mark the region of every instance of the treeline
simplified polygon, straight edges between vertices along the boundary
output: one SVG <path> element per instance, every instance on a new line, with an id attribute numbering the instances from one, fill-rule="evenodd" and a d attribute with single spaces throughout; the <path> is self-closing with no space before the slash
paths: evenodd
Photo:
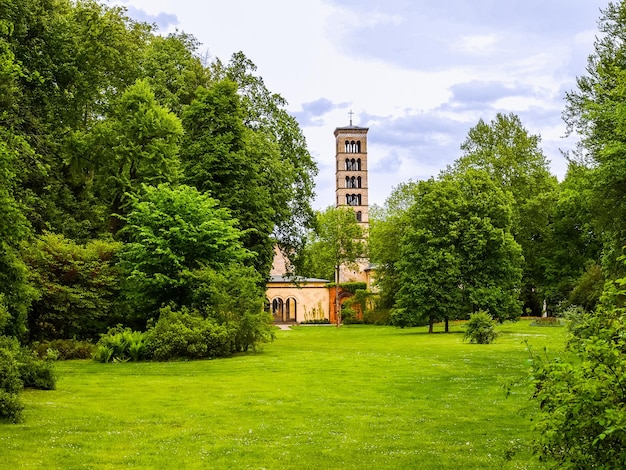
<path id="1" fill-rule="evenodd" d="M 313 179 L 317 171 L 297 122 L 285 110 L 285 99 L 265 87 L 254 66 L 242 53 L 234 54 L 229 63 L 201 60 L 197 39 L 183 32 L 161 37 L 151 25 L 130 19 L 122 7 L 110 7 L 92 0 L 6 0 L 0 4 L 0 307 L 0 333 L 27 343 L 67 338 L 95 340 L 116 324 L 142 331 L 158 319 L 160 309 L 181 310 L 226 327 L 234 336 L 230 349 L 244 350 L 264 339 L 270 325 L 270 315 L 263 313 L 264 289 L 276 243 L 290 253 L 296 251 L 312 219 Z"/>
<path id="2" fill-rule="evenodd" d="M 601 224 L 599 202 L 593 194 L 595 170 L 571 159 L 567 174 L 561 183 L 550 173 L 548 163 L 540 147 L 540 136 L 529 134 L 516 114 L 499 114 L 490 122 L 481 121 L 469 131 L 466 141 L 461 145 L 461 156 L 437 177 L 426 181 L 411 182 L 397 186 L 382 208 L 373 208 L 371 219 L 370 242 L 371 258 L 376 263 L 383 307 L 392 308 L 391 322 L 403 326 L 467 318 L 471 312 L 486 311 L 500 320 L 514 319 L 522 315 L 555 315 L 573 304 L 592 311 L 598 302 L 606 276 L 616 275 L 616 265 L 609 261 L 610 247 L 618 246 L 622 241 L 610 238 Z"/>

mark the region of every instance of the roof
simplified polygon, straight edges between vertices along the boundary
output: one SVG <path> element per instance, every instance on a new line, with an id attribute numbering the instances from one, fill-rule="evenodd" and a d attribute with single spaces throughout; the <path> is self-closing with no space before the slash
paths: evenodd
<path id="1" fill-rule="evenodd" d="M 325 279 L 313 278 L 308 278 L 300 276 L 271 275 L 268 283 L 292 283 L 296 284 L 317 283 L 329 283 L 330 281 Z"/>
<path id="2" fill-rule="evenodd" d="M 370 129 L 369 128 L 357 126 L 353 126 L 352 125 L 348 126 L 342 127 L 337 127 L 335 130 L 335 132 L 340 131 L 348 131 L 352 130 L 361 131 L 367 131 Z"/>

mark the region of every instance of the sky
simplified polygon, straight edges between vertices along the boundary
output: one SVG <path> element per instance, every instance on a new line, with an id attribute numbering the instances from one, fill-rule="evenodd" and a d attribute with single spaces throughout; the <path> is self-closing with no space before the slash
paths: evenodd
<path id="1" fill-rule="evenodd" d="M 382 205 L 397 184 L 436 176 L 461 155 L 460 146 L 480 119 L 489 122 L 499 113 L 516 113 L 529 133 L 541 136 L 541 148 L 550 162 L 552 173 L 562 180 L 568 163 L 562 152 L 573 151 L 577 136 L 566 137 L 566 127 L 562 119 L 565 93 L 576 89 L 576 77 L 583 75 L 598 30 L 597 21 L 609 0 L 372 0 L 111 0 L 108 4 L 125 6 L 131 18 L 156 24 L 161 35 L 178 30 L 194 35 L 201 42 L 200 53 L 227 62 L 233 53 L 242 51 L 256 66 L 268 89 L 283 96 L 288 102 L 287 111 L 296 118 L 306 138 L 308 149 L 318 165 L 314 208 L 322 209 L 334 203 L 335 128 L 349 125 L 349 111 L 354 111 L 353 125 L 368 127 L 369 203 Z"/>

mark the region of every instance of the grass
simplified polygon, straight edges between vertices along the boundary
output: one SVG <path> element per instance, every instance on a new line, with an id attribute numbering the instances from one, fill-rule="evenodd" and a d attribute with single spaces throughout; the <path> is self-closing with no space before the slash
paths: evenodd
<path id="1" fill-rule="evenodd" d="M 212 361 L 102 364 L 89 361 L 59 362 L 57 391 L 27 391 L 22 394 L 26 407 L 24 424 L 0 424 L 0 468 L 39 468 L 86 469 L 90 468 L 335 469 L 431 469 L 542 468 L 530 458 L 529 389 L 524 385 L 514 386 L 508 399 L 501 385 L 522 380 L 528 369 L 525 338 L 538 350 L 547 345 L 557 350 L 564 336 L 563 328 L 537 328 L 524 321 L 499 327 L 503 334 L 492 346 L 463 343 L 462 327 L 454 325 L 450 334 L 427 334 L 424 328 L 399 330 L 391 327 L 347 326 L 341 328 L 313 326 L 278 332 L 277 340 L 259 353 Z"/>

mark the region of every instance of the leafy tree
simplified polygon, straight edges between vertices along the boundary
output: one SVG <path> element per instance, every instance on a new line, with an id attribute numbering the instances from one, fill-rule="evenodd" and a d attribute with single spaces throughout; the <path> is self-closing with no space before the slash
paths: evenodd
<path id="1" fill-rule="evenodd" d="M 616 261 L 626 243 L 626 164 L 626 115 L 623 104 L 626 99 L 626 2 L 610 2 L 603 11 L 599 23 L 600 36 L 596 39 L 594 52 L 588 59 L 587 74 L 577 79 L 577 90 L 570 92 L 566 95 L 567 104 L 564 117 L 570 131 L 574 131 L 582 137 L 577 155 L 581 162 L 591 167 L 590 176 L 592 184 L 592 207 L 605 244 L 603 265 L 606 271 L 613 277 L 623 271 L 623 265 Z"/>
<path id="2" fill-rule="evenodd" d="M 218 80 L 228 80 L 237 83 L 238 93 L 241 97 L 244 114 L 244 124 L 265 142 L 264 148 L 270 148 L 278 153 L 264 160 L 262 182 L 268 186 L 272 210 L 273 236 L 276 242 L 286 256 L 291 260 L 303 246 L 308 231 L 312 226 L 315 219 L 311 204 L 314 194 L 314 178 L 317 173 L 317 167 L 308 150 L 304 136 L 296 120 L 285 109 L 287 102 L 282 96 L 267 89 L 262 78 L 255 75 L 256 67 L 242 52 L 234 53 L 230 62 L 226 65 L 217 59 L 210 67 L 212 77 Z M 269 254 L 267 268 L 271 265 L 272 252 Z"/>
<path id="3" fill-rule="evenodd" d="M 93 132 L 93 143 L 90 148 L 96 156 L 94 164 L 94 186 L 99 199 L 107 202 L 111 215 L 108 229 L 115 234 L 121 225 L 120 215 L 124 214 L 128 196 L 140 191 L 142 184 L 156 185 L 162 183 L 176 182 L 179 178 L 180 164 L 178 158 L 178 143 L 182 133 L 182 126 L 178 118 L 157 103 L 153 93 L 146 81 L 140 80 L 125 91 L 114 108 L 110 117 L 97 125 Z"/>
<path id="4" fill-rule="evenodd" d="M 380 303 L 382 308 L 392 308 L 395 301 L 395 295 L 399 288 L 399 275 L 397 269 L 397 264 L 400 259 L 402 237 L 409 222 L 406 216 L 408 209 L 415 201 L 416 196 L 415 191 L 418 184 L 413 182 L 400 184 L 394 189 L 382 208 L 374 206 L 369 209 L 370 220 L 368 238 L 368 247 L 371 262 L 376 265 L 376 274 L 375 281 L 380 292 Z"/>
<path id="5" fill-rule="evenodd" d="M 506 115 L 498 113 L 489 124 L 481 120 L 468 133 L 467 139 L 461 146 L 463 154 L 447 172 L 452 174 L 461 173 L 470 168 L 485 170 L 496 183 L 513 196 L 512 215 L 512 232 L 515 239 L 522 247 L 524 262 L 522 294 L 524 303 L 536 313 L 540 312 L 546 284 L 543 266 L 544 257 L 549 256 L 549 219 L 556 196 L 557 180 L 549 171 L 548 162 L 539 147 L 541 137 L 529 134 L 523 126 L 518 116 L 512 114 Z"/>
<path id="6" fill-rule="evenodd" d="M 479 311 L 478 312 L 471 314 L 469 320 L 466 324 L 466 331 L 464 337 L 472 343 L 483 344 L 490 344 L 497 338 L 498 334 L 495 329 L 496 323 L 487 312 Z"/>
<path id="7" fill-rule="evenodd" d="M 219 202 L 189 186 L 171 187 L 165 183 L 156 187 L 144 186 L 143 195 L 133 197 L 131 210 L 126 220 L 127 224 L 120 233 L 126 243 L 119 254 L 119 265 L 124 274 L 123 292 L 130 306 L 139 317 L 134 319 L 140 324 L 156 316 L 160 307 L 171 303 L 177 306 L 189 306 L 193 300 L 192 284 L 189 279 L 192 272 L 206 267 L 216 269 L 243 261 L 249 254 L 242 246 L 240 240 L 241 234 L 227 209 L 217 207 Z"/>
<path id="8" fill-rule="evenodd" d="M 16 170 L 19 153 L 9 144 L 16 139 L 9 135 L 6 140 L 0 138 L 0 296 L 6 302 L 8 317 L 0 327 L 0 334 L 4 333 L 23 338 L 26 332 L 26 314 L 34 293 L 27 280 L 27 270 L 19 255 L 20 242 L 31 235 L 31 228 L 25 216 L 22 204 L 16 199 L 18 180 Z"/>
<path id="9" fill-rule="evenodd" d="M 166 37 L 158 36 L 153 36 L 150 41 L 143 57 L 140 62 L 141 73 L 148 81 L 159 103 L 174 112 L 178 117 L 182 117 L 183 108 L 191 103 L 196 97 L 197 87 L 208 87 L 210 81 L 208 69 L 204 67 L 200 59 L 196 54 L 199 44 L 196 38 L 189 34 L 177 32 Z"/>
<path id="10" fill-rule="evenodd" d="M 624 380 L 626 373 L 626 343 L 624 339 L 624 326 L 626 322 L 626 309 L 624 303 L 626 296 L 626 278 L 608 283 L 600 307 L 593 313 L 589 313 L 570 323 L 570 330 L 565 353 L 556 359 L 548 360 L 533 353 L 532 379 L 534 386 L 534 399 L 538 406 L 538 413 L 534 420 L 535 439 L 534 450 L 541 459 L 561 468 L 575 469 L 586 468 L 621 469 L 626 465 L 626 413 L 624 406 L 626 395 Z"/>
<path id="11" fill-rule="evenodd" d="M 229 209 L 243 233 L 244 246 L 255 253 L 254 264 L 260 273 L 267 275 L 273 256 L 273 243 L 270 237 L 274 228 L 273 213 L 279 205 L 270 191 L 272 186 L 273 170 L 280 173 L 280 168 L 277 149 L 256 133 L 244 126 L 244 112 L 235 82 L 219 81 L 208 88 L 198 90 L 197 97 L 185 111 L 183 121 L 185 128 L 185 137 L 182 154 L 186 182 L 220 201 L 221 206 Z"/>
<path id="12" fill-rule="evenodd" d="M 358 269 L 358 260 L 365 256 L 366 246 L 363 229 L 355 217 L 355 213 L 351 208 L 339 207 L 329 207 L 325 210 L 317 213 L 316 229 L 312 234 L 306 249 L 306 261 L 304 274 L 325 279 L 335 279 L 335 283 L 339 285 L 339 274 L 342 267 L 348 269 Z M 341 324 L 341 309 L 339 308 L 338 289 L 335 289 L 336 295 L 335 301 L 337 316 L 337 324 Z"/>
<path id="13" fill-rule="evenodd" d="M 557 199 L 553 206 L 550 224 L 549 237 L 547 241 L 548 251 L 542 262 L 545 273 L 547 296 L 555 302 L 566 301 L 583 306 L 589 310 L 593 310 L 603 287 L 604 281 L 600 266 L 602 245 L 594 219 L 591 194 L 590 170 L 584 166 L 571 162 L 564 180 L 559 186 Z M 596 288 L 587 289 L 592 279 L 596 280 Z M 597 290 L 597 294 L 590 293 Z"/>
<path id="14" fill-rule="evenodd" d="M 447 321 L 453 319 L 484 309 L 499 320 L 519 317 L 517 298 L 519 294 L 521 251 L 511 234 L 511 199 L 483 172 L 468 170 L 462 174 L 437 180 L 423 181 L 417 184 L 415 201 L 408 211 L 406 218 L 407 224 L 401 245 L 401 257 L 397 263 L 400 285 L 396 298 L 398 310 L 392 315 L 392 320 L 401 326 L 417 324 L 427 319 L 431 333 L 434 321 Z"/>
<path id="15" fill-rule="evenodd" d="M 31 341 L 62 338 L 93 339 L 120 320 L 116 316 L 116 300 L 119 293 L 119 274 L 115 267 L 115 256 L 121 247 L 121 243 L 101 240 L 93 240 L 84 245 L 79 245 L 61 235 L 45 234 L 40 236 L 25 250 L 24 258 L 29 268 L 29 277 L 37 292 L 37 296 L 31 307 L 28 317 L 29 337 Z"/>

